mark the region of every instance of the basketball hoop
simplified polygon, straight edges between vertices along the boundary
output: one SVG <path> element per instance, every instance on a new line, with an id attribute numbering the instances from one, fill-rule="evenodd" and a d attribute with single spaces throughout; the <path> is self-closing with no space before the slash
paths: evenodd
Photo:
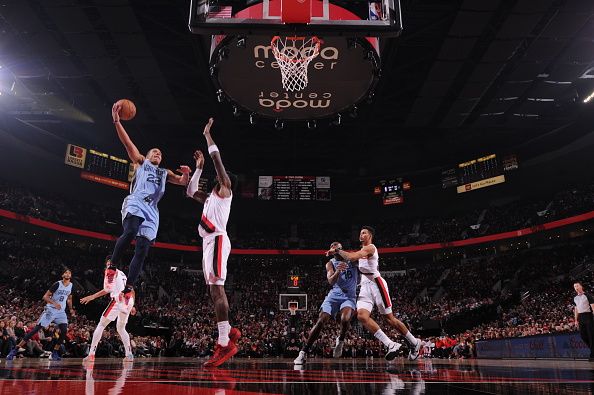
<path id="1" fill-rule="evenodd" d="M 288 309 L 290 313 L 291 316 L 295 316 L 299 306 L 298 302 L 294 301 L 290 301 L 288 304 Z"/>
<path id="2" fill-rule="evenodd" d="M 272 52 L 281 70 L 282 84 L 284 89 L 291 92 L 303 90 L 307 87 L 308 81 L 307 71 L 309 63 L 318 56 L 321 44 L 321 40 L 317 36 L 305 37 L 286 37 L 274 36 L 271 41 Z"/>

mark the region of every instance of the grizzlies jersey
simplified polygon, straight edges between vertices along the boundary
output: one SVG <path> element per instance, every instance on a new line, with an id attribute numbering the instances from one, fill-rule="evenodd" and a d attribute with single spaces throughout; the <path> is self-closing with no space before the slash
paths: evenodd
<path id="1" fill-rule="evenodd" d="M 141 165 L 137 166 L 134 178 L 131 184 L 130 194 L 124 200 L 121 213 L 123 222 L 128 214 L 136 216 L 144 219 L 139 229 L 137 236 L 141 236 L 151 241 L 156 239 L 159 226 L 159 211 L 157 205 L 164 193 L 167 176 L 167 170 L 158 167 L 145 160 Z"/>
<path id="2" fill-rule="evenodd" d="M 61 305 L 61 311 L 65 311 L 66 305 L 67 300 L 72 291 L 73 284 L 71 282 L 65 287 L 62 281 L 58 281 L 52 285 L 49 290 L 52 294 L 51 299 Z M 54 309 L 56 308 L 52 304 L 48 304 L 45 306 Z"/>
<path id="3" fill-rule="evenodd" d="M 135 174 L 130 187 L 130 194 L 128 198 L 132 197 L 136 200 L 143 202 L 157 210 L 157 205 L 164 193 L 167 176 L 167 171 L 152 164 L 149 160 L 145 159 L 143 163 L 136 168 Z"/>
<path id="4" fill-rule="evenodd" d="M 345 262 L 348 266 L 347 270 L 341 273 L 338 277 L 338 279 L 334 285 L 333 288 L 340 290 L 345 294 L 354 297 L 356 294 L 356 290 L 358 283 L 359 279 L 359 275 L 358 268 L 350 262 Z M 332 257 L 331 262 L 335 271 L 337 270 L 337 267 L 341 262 Z"/>

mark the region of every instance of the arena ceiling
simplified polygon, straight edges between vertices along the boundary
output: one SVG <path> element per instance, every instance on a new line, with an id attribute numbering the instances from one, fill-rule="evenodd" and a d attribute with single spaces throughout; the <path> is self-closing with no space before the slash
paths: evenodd
<path id="1" fill-rule="evenodd" d="M 238 172 L 292 173 L 393 174 L 397 175 L 450 164 L 490 152 L 506 153 L 522 151 L 531 156 L 567 144 L 592 130 L 594 103 L 582 103 L 594 89 L 594 2 L 587 0 L 402 0 L 404 31 L 402 37 L 384 42 L 382 78 L 373 103 L 361 109 L 357 118 L 349 118 L 339 127 L 321 126 L 314 130 L 296 124 L 278 132 L 269 122 L 250 125 L 245 118 L 233 118 L 229 106 L 218 103 L 208 72 L 208 40 L 190 33 L 187 27 L 189 0 L 5 0 L 0 8 L 0 108 L 4 114 L 2 127 L 15 143 L 41 147 L 59 158 L 66 142 L 124 155 L 111 125 L 110 106 L 117 98 L 133 98 L 140 111 L 128 128 L 140 147 L 162 146 L 168 166 L 190 161 L 191 151 L 202 143 L 200 132 L 209 115 L 217 119 L 215 136 L 224 150 L 224 157 Z"/>

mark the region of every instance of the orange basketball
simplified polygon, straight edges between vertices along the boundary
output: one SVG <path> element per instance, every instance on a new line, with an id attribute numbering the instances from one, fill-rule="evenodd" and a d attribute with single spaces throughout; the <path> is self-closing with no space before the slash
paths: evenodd
<path id="1" fill-rule="evenodd" d="M 127 99 L 119 99 L 116 104 L 120 106 L 121 108 L 119 114 L 121 119 L 124 120 L 130 120 L 134 118 L 136 114 L 136 108 L 135 104 L 131 101 Z"/>

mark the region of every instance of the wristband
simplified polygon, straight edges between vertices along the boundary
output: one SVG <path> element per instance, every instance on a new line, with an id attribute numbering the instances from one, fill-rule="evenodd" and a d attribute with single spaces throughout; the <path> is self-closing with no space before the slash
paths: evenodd
<path id="1" fill-rule="evenodd" d="M 113 121 L 114 124 L 120 123 L 119 119 L 118 121 Z"/>
<path id="2" fill-rule="evenodd" d="M 219 152 L 218 147 L 214 144 L 210 146 L 209 145 L 208 150 L 209 154 L 213 154 L 215 152 Z"/>

